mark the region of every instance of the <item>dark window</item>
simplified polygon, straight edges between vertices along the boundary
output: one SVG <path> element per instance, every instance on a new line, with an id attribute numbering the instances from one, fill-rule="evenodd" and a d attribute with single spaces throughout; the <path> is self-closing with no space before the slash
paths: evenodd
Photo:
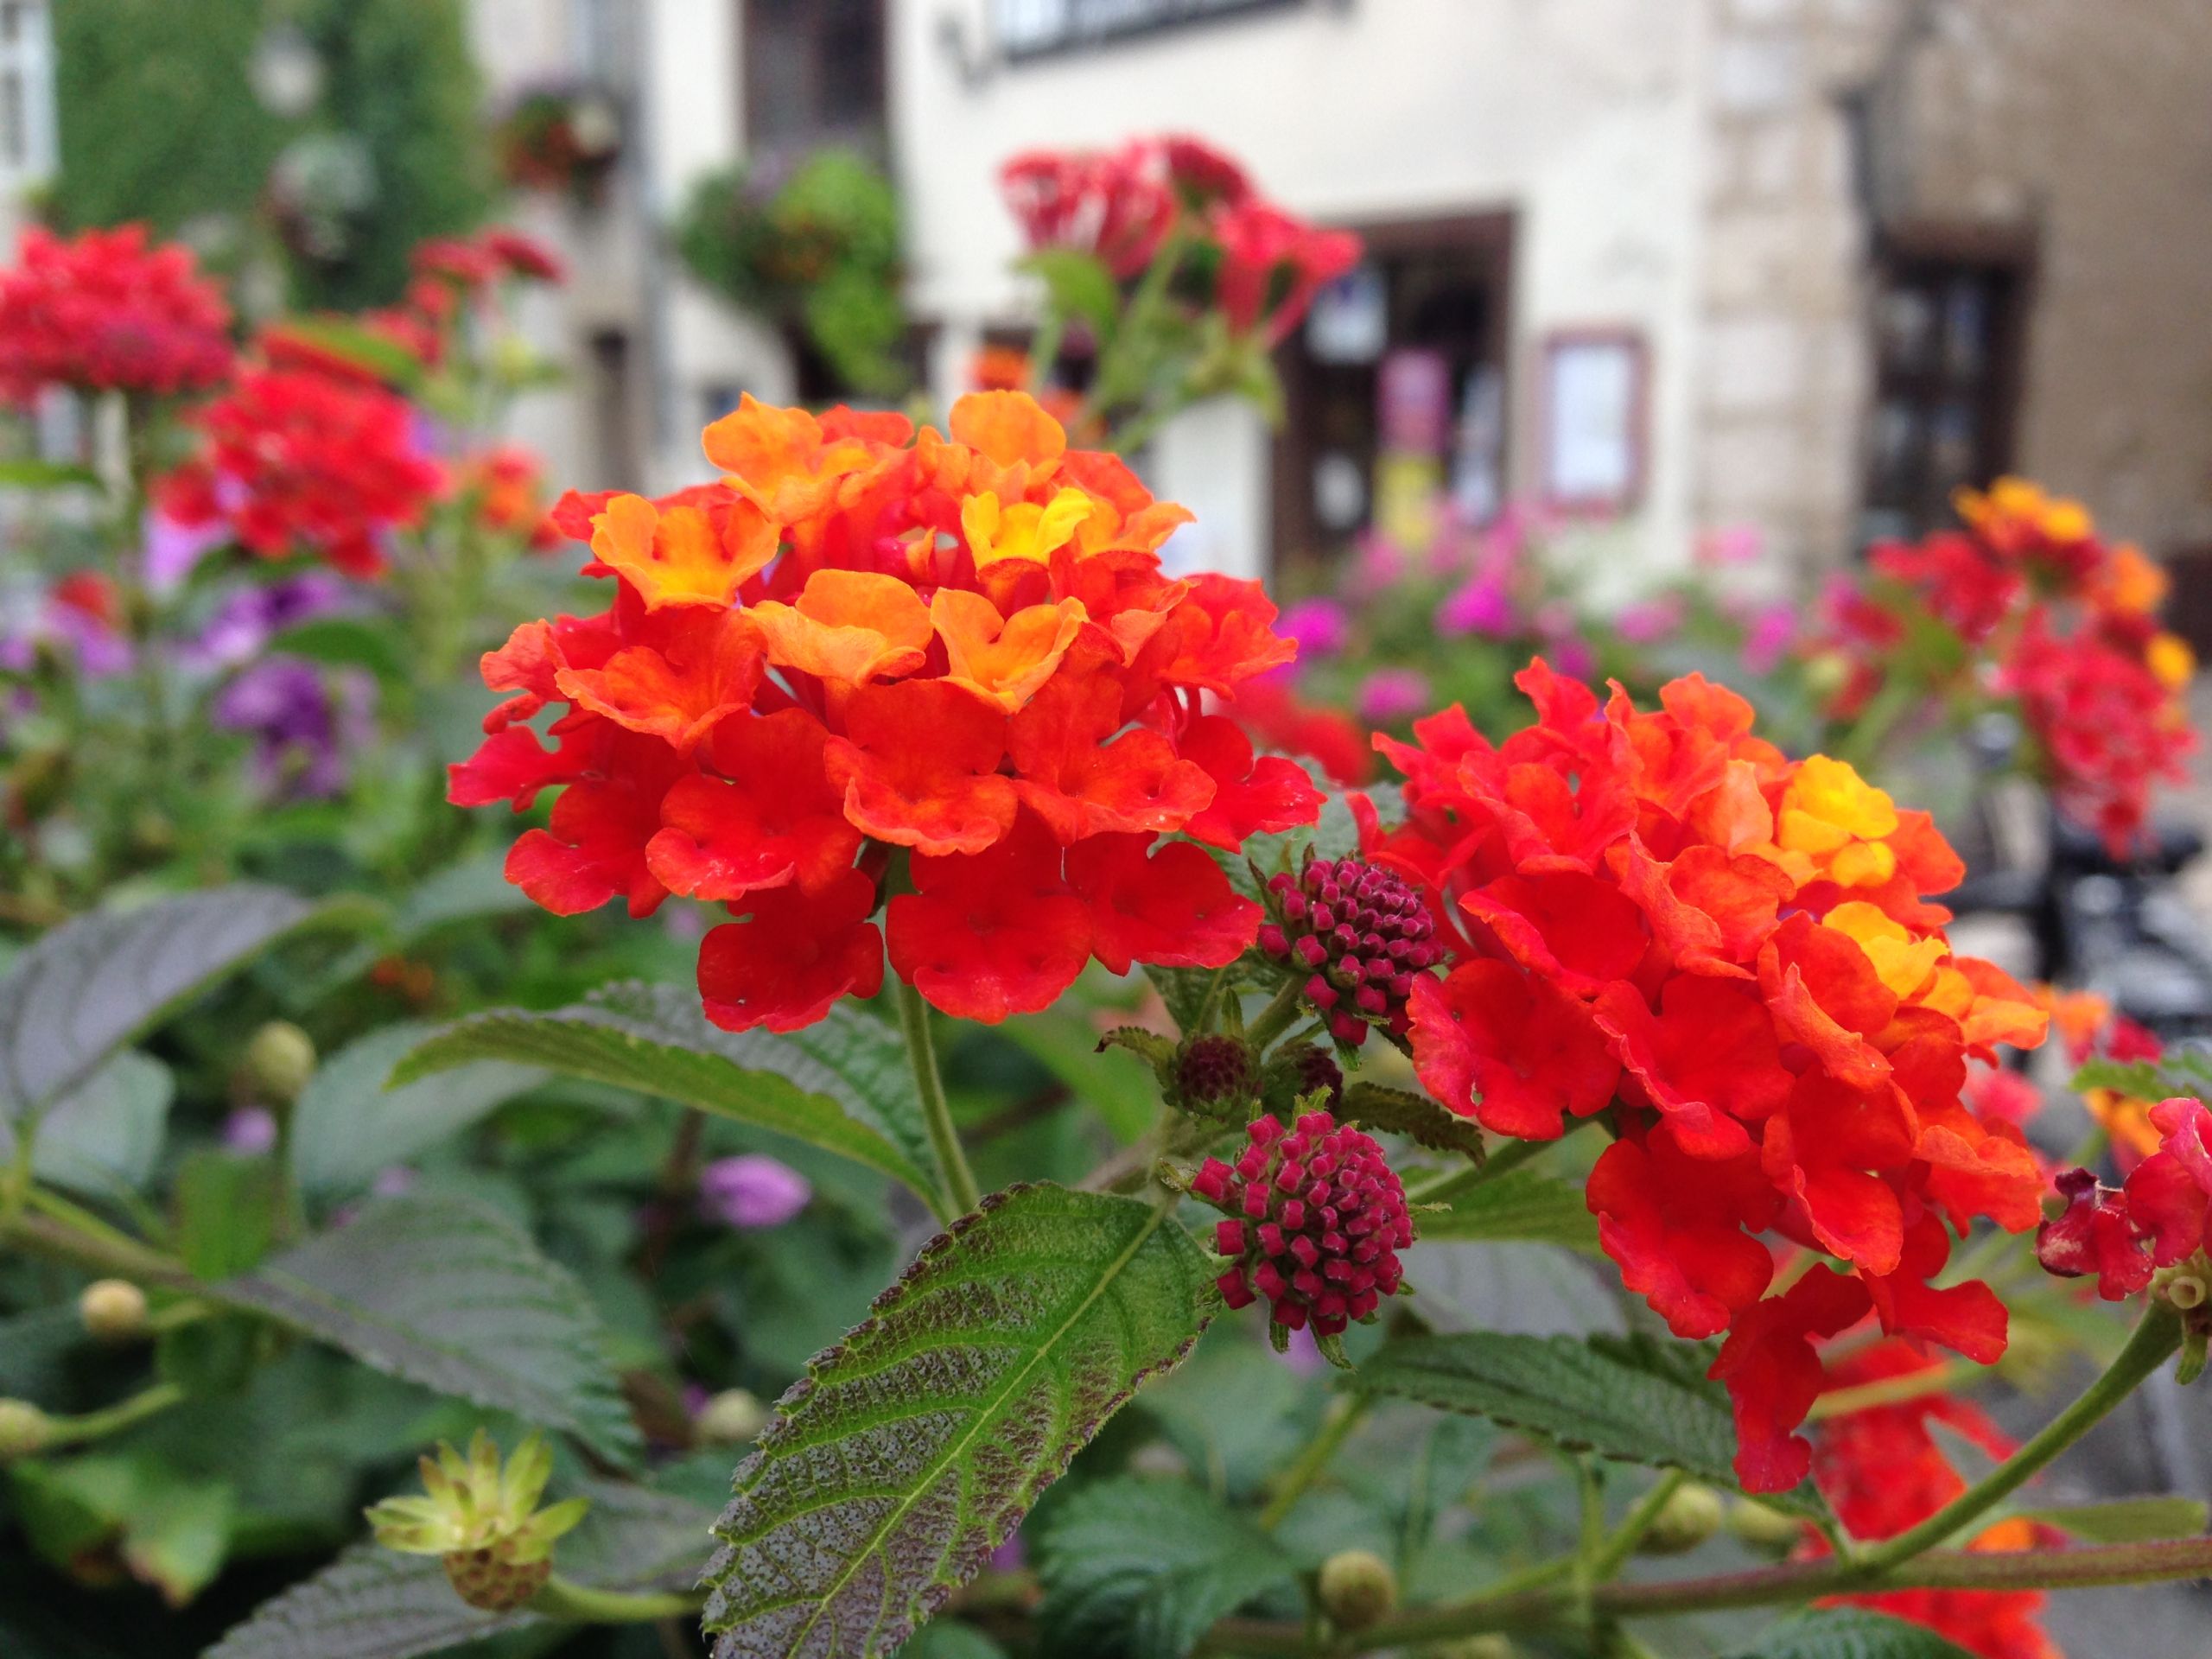
<path id="1" fill-rule="evenodd" d="M 994 0 L 993 18 L 997 48 L 1007 58 L 1015 60 L 1102 44 L 1183 25 L 1208 22 L 1243 14 L 1277 10 L 1300 3 L 1302 0 Z"/>
<path id="2" fill-rule="evenodd" d="M 879 147 L 885 123 L 886 53 L 884 0 L 745 0 L 742 51 L 747 131 L 751 149 L 785 156 L 833 141 L 873 149 Z"/>
<path id="3" fill-rule="evenodd" d="M 1428 408 L 1423 476 L 1463 517 L 1480 520 L 1497 510 L 1505 487 L 1504 420 L 1512 216 L 1502 213 L 1361 227 L 1369 254 L 1364 264 L 1316 304 L 1313 313 L 1278 353 L 1287 409 L 1274 454 L 1274 537 L 1279 567 L 1330 560 L 1344 552 L 1391 498 L 1391 441 L 1384 429 L 1408 383 Z"/>
<path id="4" fill-rule="evenodd" d="M 2012 466 L 2030 267 L 2027 247 L 2016 238 L 1961 231 L 1924 229 L 1886 235 L 1878 259 L 1874 318 L 1876 379 L 1866 442 L 1866 470 L 1861 541 L 1913 537 L 1955 521 L 1950 502 L 1956 489 L 1985 486 Z"/>

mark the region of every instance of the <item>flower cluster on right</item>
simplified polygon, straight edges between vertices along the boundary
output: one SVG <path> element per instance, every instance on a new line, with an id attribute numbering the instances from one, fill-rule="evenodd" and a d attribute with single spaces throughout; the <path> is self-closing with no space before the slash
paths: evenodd
<path id="1" fill-rule="evenodd" d="M 2040 1041 L 2048 1019 L 2031 995 L 1989 963 L 1955 955 L 1943 930 L 1950 913 L 1928 899 L 1961 879 L 1961 865 L 1925 814 L 1904 810 L 1844 763 L 1821 755 L 1794 762 L 1754 733 L 1749 703 L 1694 675 L 1666 686 L 1657 711 L 1638 711 L 1618 690 L 1607 704 L 1537 661 L 1518 680 L 1538 709 L 1536 723 L 1494 747 L 1455 709 L 1417 723 L 1415 744 L 1377 741 L 1406 775 L 1407 823 L 1386 831 L 1364 802 L 1366 855 L 1424 887 L 1450 971 L 1412 982 L 1410 1042 L 1421 1079 L 1440 1101 L 1501 1134 L 1541 1141 L 1615 1103 L 1618 1138 L 1599 1159 L 1586 1192 L 1606 1252 L 1678 1336 L 1729 1334 L 1715 1370 L 1732 1395 L 1739 1432 L 1738 1474 L 1753 1491 L 1789 1488 L 1807 1475 L 1811 1447 L 1796 1433 L 1823 1382 L 1815 1344 L 1876 1314 L 1885 1332 L 1932 1340 L 1986 1363 L 2006 1347 L 2005 1307 L 1985 1284 L 1937 1285 L 1954 1241 L 1978 1217 L 2020 1233 L 2041 1219 L 2042 1173 L 2015 1125 L 1967 1092 L 1969 1064 Z M 1813 1268 L 1776 1295 L 1775 1237 L 1841 1261 Z"/>

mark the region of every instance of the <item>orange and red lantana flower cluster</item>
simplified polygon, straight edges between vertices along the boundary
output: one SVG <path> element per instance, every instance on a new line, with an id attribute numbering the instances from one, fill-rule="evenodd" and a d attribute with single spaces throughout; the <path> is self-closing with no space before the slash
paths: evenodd
<path id="1" fill-rule="evenodd" d="M 1796 763 L 1753 734 L 1750 704 L 1695 675 L 1666 686 L 1658 711 L 1636 711 L 1618 688 L 1608 705 L 1537 661 L 1518 681 L 1537 707 L 1537 723 L 1493 747 L 1456 708 L 1416 724 L 1417 743 L 1376 742 L 1408 776 L 1406 827 L 1384 834 L 1366 809 L 1367 855 L 1425 884 L 1448 948 L 1449 975 L 1413 985 L 1411 1044 L 1421 1079 L 1440 1099 L 1497 1133 L 1541 1141 L 1618 1102 L 1618 1139 L 1599 1159 L 1586 1188 L 1607 1254 L 1679 1336 L 1729 1335 L 1715 1370 L 1733 1395 L 1739 1433 L 1738 1472 L 1751 1491 L 1782 1491 L 1805 1477 L 1810 1447 L 1795 1433 L 1822 1383 L 1815 1344 L 1875 1313 L 1886 1332 L 1936 1341 L 1985 1363 L 2004 1351 L 2006 1313 L 1986 1286 L 1934 1287 L 1956 1230 L 1985 1216 L 2017 1232 L 2039 1222 L 2042 1175 L 2015 1125 L 1962 1100 L 1968 1058 L 2040 1041 L 2047 1019 L 2031 995 L 1987 963 L 1953 955 L 1942 929 L 1950 914 L 1924 896 L 1956 884 L 1962 868 L 1925 814 L 1903 811 L 1843 763 L 1820 755 Z M 1772 1238 L 1831 1255 L 1777 1295 Z"/>
<path id="2" fill-rule="evenodd" d="M 2000 479 L 1987 493 L 1961 492 L 1957 505 L 1967 529 L 1874 548 L 1869 563 L 1889 588 L 1845 588 L 1832 603 L 1829 644 L 1841 650 L 1852 668 L 1833 712 L 1849 718 L 1870 702 L 1915 638 L 1907 613 L 1915 606 L 1958 639 L 1962 663 L 1989 664 L 1993 690 L 2016 698 L 2059 805 L 2124 855 L 2141 833 L 2155 781 L 2181 782 L 2194 739 L 2182 694 L 2195 668 L 2190 647 L 2156 620 L 2169 585 L 2165 573 L 2132 546 L 2105 543 L 2081 504 L 2051 497 L 2027 480 Z"/>
<path id="3" fill-rule="evenodd" d="M 1261 917 L 1204 849 L 1167 833 L 1233 850 L 1250 834 L 1313 822 L 1319 795 L 1293 762 L 1255 755 L 1237 726 L 1200 706 L 1289 658 L 1258 584 L 1211 575 L 1170 581 L 1157 549 L 1188 514 L 1152 497 L 1117 458 L 1067 448 L 1061 426 L 1025 394 L 997 391 L 960 399 L 945 436 L 894 415 L 744 407 L 707 429 L 704 448 L 724 479 L 655 502 L 632 494 L 566 499 L 556 516 L 592 540 L 588 573 L 615 582 L 607 612 L 526 624 L 484 663 L 488 684 L 515 695 L 488 717 L 486 743 L 452 775 L 455 803 L 529 804 L 543 789 L 561 788 L 548 828 L 525 833 L 509 858 L 509 876 L 549 910 L 574 914 L 620 896 L 641 917 L 673 894 L 727 904 L 736 918 L 702 942 L 698 978 L 708 1015 L 726 1027 L 788 1030 L 817 1020 L 839 997 L 878 990 L 885 961 L 944 1011 L 989 1022 L 1049 1005 L 1093 957 L 1117 972 L 1135 963 L 1218 967 L 1251 944 Z M 557 703 L 550 750 L 524 722 Z"/>
<path id="4" fill-rule="evenodd" d="M 180 244 L 149 245 L 143 226 L 128 225 L 65 240 L 35 226 L 22 234 L 18 266 L 0 275 L 0 399 L 24 403 L 48 385 L 167 395 L 200 390 L 222 380 L 231 368 L 230 312 L 218 289 L 199 273 L 194 254 Z"/>

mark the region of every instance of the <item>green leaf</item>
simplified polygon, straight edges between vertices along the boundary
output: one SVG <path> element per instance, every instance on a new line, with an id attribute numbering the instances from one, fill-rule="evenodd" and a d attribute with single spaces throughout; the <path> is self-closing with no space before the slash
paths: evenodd
<path id="1" fill-rule="evenodd" d="M 112 1056 L 86 1079 L 46 1109 L 33 1148 L 33 1171 L 41 1180 L 55 1186 L 100 1198 L 141 1191 L 152 1180 L 162 1147 L 175 1084 L 168 1069 L 143 1053 L 128 1050 Z M 0 1147 L 12 1147 L 12 1135 L 0 1124 Z"/>
<path id="2" fill-rule="evenodd" d="M 1033 1185 L 995 1194 L 929 1243 L 865 1321 L 813 1361 L 735 1476 L 735 1495 L 715 1528 L 724 1544 L 709 1565 L 706 1628 L 719 1634 L 715 1659 L 861 1659 L 893 1651 L 1014 1530 L 1039 1493 L 1144 1379 L 1173 1367 L 1190 1349 L 1210 1316 L 1213 1295 L 1210 1261 L 1165 1209 L 1132 1199 Z"/>
<path id="3" fill-rule="evenodd" d="M 1358 827 L 1343 795 L 1309 760 L 1288 756 L 1307 773 L 1325 798 L 1314 826 L 1248 837 L 1240 854 L 1211 849 L 1239 893 L 1259 902 L 1266 880 L 1277 873 L 1296 869 L 1309 844 L 1318 858 L 1338 859 L 1358 855 Z M 1404 810 L 1402 790 L 1394 783 L 1381 782 L 1368 785 L 1362 791 L 1373 801 L 1382 825 L 1389 826 L 1402 821 Z M 1255 881 L 1253 865 L 1261 872 Z"/>
<path id="4" fill-rule="evenodd" d="M 1494 1177 L 1453 1196 L 1444 1211 L 1423 1211 L 1414 1217 L 1421 1238 L 1437 1241 L 1518 1240 L 1560 1244 L 1593 1255 L 1600 1253 L 1597 1223 L 1587 1209 L 1583 1189 L 1568 1182 L 1529 1169 L 1516 1169 Z"/>
<path id="5" fill-rule="evenodd" d="M 226 1279 L 254 1268 L 267 1254 L 276 1238 L 280 1197 L 275 1166 L 270 1161 L 209 1148 L 192 1154 L 179 1169 L 175 1189 L 177 1252 L 193 1275 L 208 1281 Z"/>
<path id="6" fill-rule="evenodd" d="M 172 1608 L 189 1602 L 219 1571 L 226 1554 L 237 1497 L 230 1484 L 176 1471 L 154 1455 L 101 1453 L 53 1461 L 32 1459 L 9 1469 L 12 1503 L 34 1548 L 64 1570 L 112 1549 L 134 1577 L 157 1588 Z"/>
<path id="7" fill-rule="evenodd" d="M 529 897 L 505 878 L 504 850 L 448 867 L 419 882 L 399 900 L 394 917 L 395 930 L 401 938 L 410 940 L 457 920 L 531 911 L 535 907 Z"/>
<path id="8" fill-rule="evenodd" d="M 999 1643 L 971 1624 L 955 1619 L 942 1619 L 924 1627 L 898 1650 L 901 1659 L 1005 1659 L 1005 1650 Z"/>
<path id="9" fill-rule="evenodd" d="M 1066 318 L 1087 321 L 1096 333 L 1102 344 L 1111 340 L 1119 322 L 1122 308 L 1122 293 L 1109 268 L 1095 256 L 1071 248 L 1039 248 L 1023 257 L 1017 267 L 1037 274 L 1045 284 L 1052 308 Z"/>
<path id="10" fill-rule="evenodd" d="M 2024 1517 L 2056 1528 L 2086 1543 L 2118 1544 L 2199 1536 L 2212 1527 L 2212 1505 L 2202 1500 L 2175 1497 L 2145 1497 L 2083 1504 L 2055 1506 L 2017 1510 Z"/>
<path id="11" fill-rule="evenodd" d="M 92 468 L 79 465 L 25 458 L 0 461 L 0 488 L 31 489 L 37 490 L 71 487 L 102 488 L 104 484 L 99 474 Z"/>
<path id="12" fill-rule="evenodd" d="M 1459 1154 L 1479 1164 L 1486 1154 L 1482 1132 L 1475 1120 L 1452 1113 L 1424 1093 L 1388 1087 L 1366 1081 L 1354 1081 L 1344 1088 L 1336 1116 L 1369 1128 L 1402 1135 L 1431 1150 Z"/>
<path id="13" fill-rule="evenodd" d="M 1144 964 L 1142 970 L 1160 993 L 1180 1033 L 1187 1036 L 1204 1024 L 1209 1009 L 1217 1007 L 1224 998 L 1233 994 L 1234 968 L 1212 969 L 1164 968 Z"/>
<path id="14" fill-rule="evenodd" d="M 1732 1466 L 1737 1440 L 1726 1391 L 1702 1376 L 1712 1357 L 1703 1347 L 1637 1338 L 1530 1337 L 1486 1332 L 1407 1338 L 1391 1343 L 1359 1368 L 1356 1386 L 1440 1408 L 1479 1415 L 1569 1448 L 1636 1464 L 1681 1469 L 1699 1479 L 1739 1491 Z M 1825 1503 L 1808 1483 L 1788 1493 L 1762 1495 L 1762 1502 L 1803 1516 L 1826 1517 Z"/>
<path id="15" fill-rule="evenodd" d="M 292 1173 L 302 1191 L 314 1195 L 359 1190 L 385 1169 L 407 1160 L 476 1122 L 500 1103 L 544 1082 L 547 1071 L 497 1061 L 472 1062 L 388 1091 L 384 1085 L 394 1069 L 433 1029 L 425 1024 L 404 1022 L 377 1030 L 345 1048 L 319 1066 L 293 1108 L 289 1147 Z"/>
<path id="16" fill-rule="evenodd" d="M 398 1086 L 472 1061 L 504 1060 L 637 1090 L 784 1135 L 861 1162 L 928 1197 L 932 1160 L 901 1040 L 888 1026 L 851 1002 L 838 1003 L 823 1022 L 791 1034 L 724 1032 L 706 1021 L 695 993 L 677 988 L 632 985 L 609 988 L 586 1003 L 549 1014 L 506 1009 L 465 1019 L 425 1041 L 398 1065 L 391 1081 Z"/>
<path id="17" fill-rule="evenodd" d="M 323 616 L 303 621 L 277 633 L 269 641 L 268 651 L 294 655 L 328 665 L 358 667 L 367 671 L 384 684 L 407 684 L 414 670 L 388 631 L 363 618 L 355 616 Z"/>
<path id="18" fill-rule="evenodd" d="M 402 346 L 340 315 L 286 317 L 282 327 L 285 336 L 303 340 L 403 391 L 412 391 L 422 380 L 424 366 L 416 356 Z"/>
<path id="19" fill-rule="evenodd" d="M 1767 1629 L 1751 1648 L 1738 1649 L 1730 1659 L 1972 1659 L 1967 1652 L 1925 1627 L 1862 1609 L 1847 1607 L 1801 1611 Z"/>
<path id="20" fill-rule="evenodd" d="M 1159 1096 L 1152 1071 L 1135 1056 L 1100 1048 L 1101 1033 L 1084 1017 L 1064 1007 L 1006 1020 L 997 1030 L 1054 1075 L 1075 1097 L 1095 1109 L 1120 1141 L 1132 1142 L 1153 1125 L 1159 1113 Z"/>
<path id="21" fill-rule="evenodd" d="M 87 914 L 54 929 L 16 958 L 0 985 L 0 1122 L 40 1110 L 89 1077 L 111 1052 L 159 1022 L 163 1016 L 284 936 L 309 925 L 359 920 L 364 912 L 358 900 L 316 906 L 279 887 L 242 884 L 160 900 L 137 910 Z"/>
<path id="22" fill-rule="evenodd" d="M 638 1433 L 620 1393 L 603 1325 L 582 1287 L 504 1215 L 474 1200 L 424 1196 L 373 1202 L 346 1224 L 285 1251 L 250 1274 L 214 1285 L 206 1294 L 214 1300 L 262 1313 L 344 1351 L 377 1370 L 582 1437 L 603 1453 L 627 1463 L 639 1451 Z"/>
<path id="23" fill-rule="evenodd" d="M 2077 1093 L 2094 1088 L 2107 1089 L 2133 1098 L 2153 1101 L 2177 1095 L 2199 1096 L 2212 1094 L 2212 1052 L 2192 1047 L 2174 1048 L 2157 1060 L 2123 1062 L 2104 1059 L 2091 1060 L 2076 1070 L 2069 1084 Z"/>
<path id="24" fill-rule="evenodd" d="M 263 1605 L 207 1653 L 206 1659 L 412 1659 L 491 1635 L 543 1624 L 532 1613 L 495 1615 L 471 1609 L 454 1593 L 437 1558 L 405 1555 L 364 1544 Z M 585 1488 L 593 1503 L 582 1524 L 558 1544 L 556 1559 L 563 1576 L 595 1587 L 628 1590 L 686 1586 L 694 1580 L 708 1544 L 712 1511 L 692 1503 L 640 1489 L 608 1484 Z"/>
<path id="25" fill-rule="evenodd" d="M 1294 1562 L 1268 1535 L 1197 1487 L 1185 1483 L 1126 1477 L 1088 1484 L 1056 1509 L 1042 1541 L 1037 1568 L 1046 1593 L 1039 1615 L 1044 1650 L 1057 1655 L 1094 1655 L 1104 1659 L 1184 1659 L 1217 1619 L 1294 1575 Z"/>

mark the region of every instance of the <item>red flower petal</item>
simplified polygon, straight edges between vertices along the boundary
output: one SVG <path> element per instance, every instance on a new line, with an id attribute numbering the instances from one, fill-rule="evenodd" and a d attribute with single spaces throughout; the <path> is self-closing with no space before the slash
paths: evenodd
<path id="1" fill-rule="evenodd" d="M 741 1031 L 764 1025 L 772 1032 L 787 1032 L 813 1024 L 842 995 L 873 996 L 881 987 L 884 952 L 878 928 L 867 918 L 876 905 L 874 884 L 861 872 L 849 869 L 812 895 L 795 887 L 751 893 L 739 906 L 750 918 L 711 929 L 702 943 L 696 974 L 705 1014 L 717 1027 Z"/>
<path id="2" fill-rule="evenodd" d="M 1504 948 L 1530 970 L 1554 979 L 1566 990 L 1586 995 L 1631 974 L 1643 957 L 1649 941 L 1641 911 L 1617 887 L 1594 875 L 1573 872 L 1554 872 L 1503 877 L 1462 898 L 1461 907 L 1489 925 Z"/>
<path id="3" fill-rule="evenodd" d="M 1284 756 L 1255 758 L 1250 740 L 1235 721 L 1221 715 L 1200 715 L 1189 721 L 1175 745 L 1185 760 L 1202 768 L 1216 786 L 1210 804 L 1183 827 L 1192 838 L 1229 850 L 1238 849 L 1250 835 L 1280 831 L 1316 822 L 1323 798 L 1303 767 Z"/>
<path id="4" fill-rule="evenodd" d="M 1740 1314 L 1711 1373 L 1726 1383 L 1732 1398 L 1739 1441 L 1734 1468 L 1745 1490 L 1755 1494 L 1788 1491 L 1803 1479 L 1811 1467 L 1811 1445 L 1796 1433 L 1822 1389 L 1823 1370 L 1811 1338 L 1835 1336 L 1864 1317 L 1871 1306 L 1866 1289 L 1859 1281 L 1818 1264 L 1784 1294 L 1758 1303 Z"/>
<path id="5" fill-rule="evenodd" d="M 1617 1141 L 1600 1156 L 1586 1186 L 1586 1203 L 1599 1220 L 1601 1245 L 1619 1268 L 1627 1287 L 1643 1295 L 1676 1335 L 1694 1340 L 1715 1335 L 1763 1295 L 1772 1278 L 1773 1261 L 1766 1246 L 1742 1230 L 1745 1219 L 1763 1224 L 1774 1205 L 1749 1157 L 1728 1165 L 1687 1158 L 1669 1146 L 1663 1133 L 1655 1133 L 1647 1146 L 1627 1140 Z"/>
<path id="6" fill-rule="evenodd" d="M 1013 1014 L 1039 1011 L 1051 1004 L 1074 980 L 1092 953 L 1092 908 L 1061 879 L 1062 851 L 1044 825 L 1033 817 L 1022 819 L 1003 840 L 980 855 L 916 855 L 911 865 L 917 892 L 893 898 L 887 910 L 888 947 L 893 967 L 936 1007 L 957 1017 L 995 1024 Z M 951 694 L 971 707 L 982 706 L 956 688 Z"/>
<path id="7" fill-rule="evenodd" d="M 662 828 L 647 846 L 648 861 L 655 874 L 674 892 L 692 898 L 727 900 L 757 889 L 780 887 L 795 880 L 810 893 L 820 893 L 849 867 L 863 837 L 843 817 L 841 798 L 823 771 L 826 732 L 810 713 L 790 709 L 764 716 L 728 720 L 716 731 L 713 746 L 715 766 L 736 783 L 702 774 L 686 776 L 674 785 L 661 807 Z"/>
<path id="8" fill-rule="evenodd" d="M 1199 767 L 1178 757 L 1173 745 L 1160 732 L 1141 728 L 1105 741 L 1121 725 L 1121 685 L 1110 672 L 1063 671 L 1045 685 L 1011 721 L 1009 740 L 1019 796 L 1068 844 L 1104 832 L 1152 832 L 1177 830 L 1212 797 L 1215 786 Z"/>
<path id="9" fill-rule="evenodd" d="M 1163 842 L 1147 857 L 1150 837 L 1139 835 L 1096 836 L 1071 848 L 1066 855 L 1067 879 L 1091 907 L 1094 954 L 1114 973 L 1126 973 L 1135 961 L 1160 966 L 1217 968 L 1233 961 L 1254 942 L 1262 912 L 1260 906 L 1236 893 L 1218 864 L 1200 849 L 1186 842 Z"/>
<path id="10" fill-rule="evenodd" d="M 1013 782 L 996 774 L 1005 751 L 1007 717 L 959 688 L 937 680 L 862 686 L 852 693 L 844 709 L 847 736 L 830 738 L 823 754 L 827 775 L 843 792 L 844 817 L 868 835 L 929 855 L 980 852 L 1001 839 L 1014 822 L 1018 801 Z"/>
<path id="11" fill-rule="evenodd" d="M 1454 1112 L 1471 1113 L 1493 1132 L 1529 1139 L 1555 1139 L 1564 1131 L 1563 1115 L 1587 1116 L 1611 1103 L 1620 1066 L 1584 1005 L 1544 980 L 1529 977 L 1507 963 L 1484 959 L 1463 963 L 1441 982 L 1428 974 L 1415 976 L 1409 996 L 1410 1038 L 1416 1071 L 1429 1091 Z"/>
<path id="12" fill-rule="evenodd" d="M 1610 986 L 1592 1006 L 1598 1024 L 1616 1039 L 1624 1065 L 1662 1112 L 1683 1148 L 1699 1156 L 1730 1157 L 1749 1150 L 1751 1143 L 1742 1124 L 1761 1121 L 1786 1101 L 1794 1079 L 1782 1066 L 1771 1020 L 1758 997 L 1734 982 L 1684 973 L 1665 982 L 1656 1016 L 1631 985 Z"/>

